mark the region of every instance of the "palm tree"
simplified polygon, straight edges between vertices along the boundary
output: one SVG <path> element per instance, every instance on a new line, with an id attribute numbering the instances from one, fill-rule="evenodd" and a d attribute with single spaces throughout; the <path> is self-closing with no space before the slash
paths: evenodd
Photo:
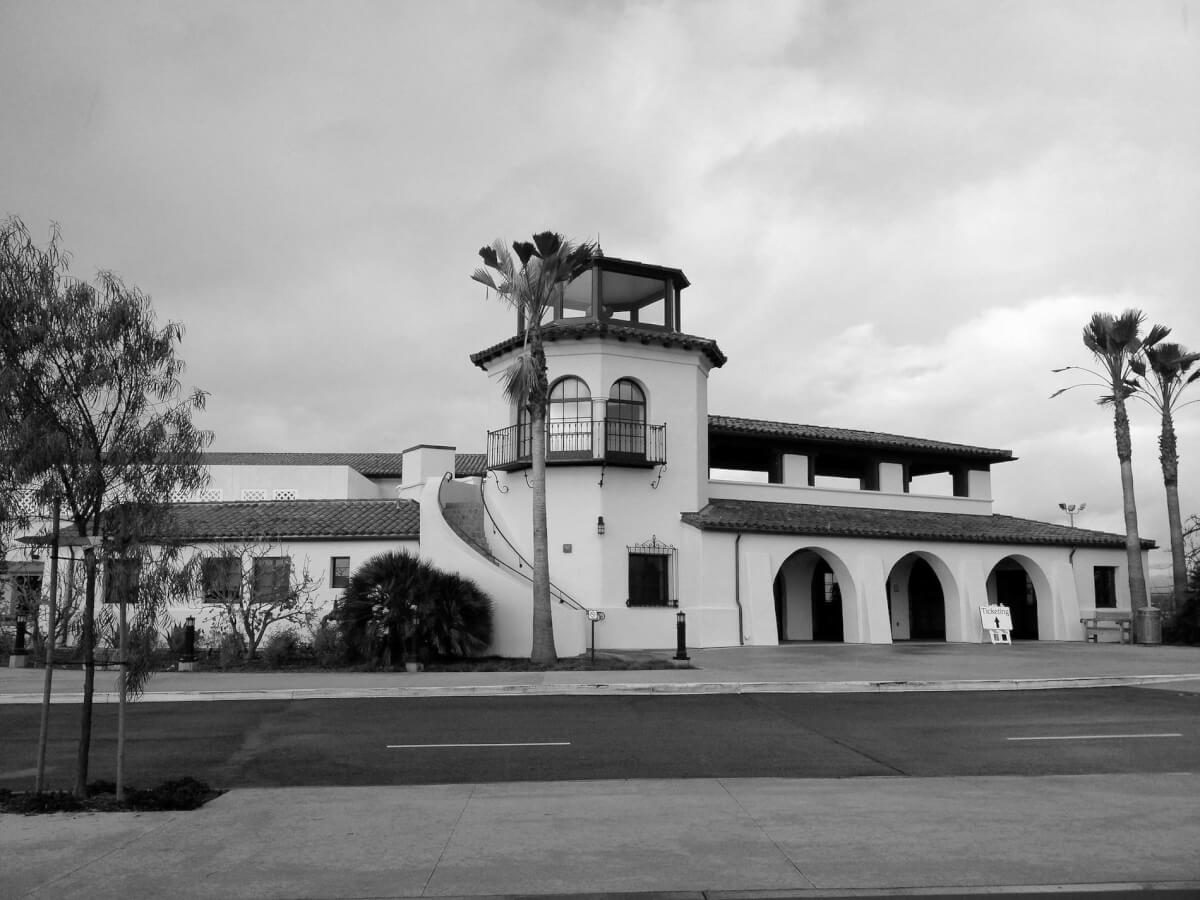
<path id="1" fill-rule="evenodd" d="M 1188 581 L 1186 554 L 1178 491 L 1178 460 L 1177 441 L 1173 418 L 1174 409 L 1190 404 L 1179 402 L 1183 389 L 1200 378 L 1200 368 L 1188 376 L 1188 371 L 1200 357 L 1200 353 L 1190 352 L 1178 343 L 1153 341 L 1148 337 L 1144 343 L 1143 352 L 1145 361 L 1135 359 L 1132 363 L 1135 372 L 1145 379 L 1139 384 L 1138 395 L 1160 413 L 1161 427 L 1159 440 L 1160 458 L 1167 503 L 1172 559 L 1173 590 L 1176 605 L 1181 604 L 1186 596 Z M 1170 329 L 1163 329 L 1160 339 L 1168 334 Z M 1147 379 L 1147 362 L 1150 375 Z"/>
<path id="2" fill-rule="evenodd" d="M 1083 330 L 1082 339 L 1085 346 L 1092 354 L 1101 371 L 1075 366 L 1064 367 L 1053 371 L 1081 370 L 1099 378 L 1098 386 L 1107 391 L 1098 398 L 1098 404 L 1113 406 L 1115 436 L 1122 485 L 1128 574 L 1132 608 L 1138 609 L 1149 605 L 1141 549 L 1132 467 L 1131 437 L 1126 401 L 1139 387 L 1135 365 L 1144 343 L 1139 332 L 1145 317 L 1141 310 L 1127 309 L 1119 315 L 1095 313 Z M 1168 330 L 1156 324 L 1146 339 L 1146 343 L 1158 343 Z M 1050 395 L 1055 397 L 1079 385 L 1071 385 Z"/>
<path id="3" fill-rule="evenodd" d="M 531 432 L 533 511 L 533 610 L 531 662 L 550 666 L 557 661 L 553 631 L 548 554 L 548 532 L 546 510 L 546 424 L 549 388 L 542 338 L 543 319 L 551 311 L 566 285 L 587 269 L 598 248 L 588 241 L 575 246 L 556 233 L 548 231 L 533 235 L 532 242 L 514 242 L 513 249 L 519 261 L 519 268 L 501 239 L 478 251 L 486 266 L 475 269 L 470 278 L 493 290 L 517 311 L 523 339 L 522 350 L 504 374 L 504 392 L 517 409 L 527 413 Z"/>

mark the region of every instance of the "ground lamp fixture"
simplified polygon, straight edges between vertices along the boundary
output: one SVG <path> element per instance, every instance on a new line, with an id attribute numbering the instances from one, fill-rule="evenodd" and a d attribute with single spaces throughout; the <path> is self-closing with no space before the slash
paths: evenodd
<path id="1" fill-rule="evenodd" d="M 688 661 L 689 659 L 686 650 L 686 615 L 682 610 L 677 613 L 676 619 L 677 621 L 677 650 L 673 659 L 677 661 Z"/>

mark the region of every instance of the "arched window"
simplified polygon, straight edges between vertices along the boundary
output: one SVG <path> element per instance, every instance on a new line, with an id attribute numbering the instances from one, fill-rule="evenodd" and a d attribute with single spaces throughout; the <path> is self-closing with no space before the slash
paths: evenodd
<path id="1" fill-rule="evenodd" d="M 592 424 L 592 404 L 590 391 L 585 382 L 575 376 L 567 376 L 554 383 L 550 391 L 548 415 L 548 438 L 547 453 L 559 456 L 591 456 Z"/>
<path id="2" fill-rule="evenodd" d="M 646 403 L 645 394 L 640 386 L 631 379 L 623 378 L 616 381 L 612 386 L 606 406 L 607 432 L 606 443 L 606 456 L 628 456 L 645 457 L 646 439 Z"/>

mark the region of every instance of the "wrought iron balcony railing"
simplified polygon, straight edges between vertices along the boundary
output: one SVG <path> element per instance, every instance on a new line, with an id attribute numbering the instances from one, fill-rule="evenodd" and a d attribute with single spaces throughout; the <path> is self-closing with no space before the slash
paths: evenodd
<path id="1" fill-rule="evenodd" d="M 554 421 L 547 423 L 547 463 L 596 463 L 640 467 L 650 467 L 666 463 L 666 426 L 614 419 Z M 491 469 L 513 470 L 531 465 L 532 435 L 530 426 L 522 424 L 490 432 L 488 438 L 487 466 Z"/>

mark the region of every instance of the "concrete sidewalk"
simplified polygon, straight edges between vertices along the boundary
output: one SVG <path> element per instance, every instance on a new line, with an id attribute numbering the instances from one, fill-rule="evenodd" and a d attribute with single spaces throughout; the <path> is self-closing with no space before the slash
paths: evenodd
<path id="1" fill-rule="evenodd" d="M 205 898 L 369 898 L 668 892 L 672 897 L 831 896 L 854 890 L 903 894 L 918 888 L 949 888 L 956 894 L 1023 886 L 1155 886 L 1200 891 L 1200 826 L 1193 803 L 1200 794 L 1200 773 L 1160 775 L 936 778 L 864 778 L 844 780 L 717 779 L 438 785 L 414 787 L 235 790 L 193 813 L 119 813 L 0 818 L 3 897 L 109 900 L 148 897 Z"/>
<path id="2" fill-rule="evenodd" d="M 0 896 L 102 900 L 148 897 L 277 898 L 497 897 L 501 895 L 660 892 L 679 898 L 815 897 L 937 889 L 956 894 L 1037 886 L 1160 886 L 1200 893 L 1200 820 L 1195 811 L 1200 773 L 1029 777 L 651 780 L 234 790 L 195 812 L 0 816 Z M 815 645 L 692 651 L 694 669 L 526 673 L 197 673 L 156 675 L 143 701 L 302 697 L 434 696 L 455 694 L 1016 689 L 1112 684 L 1169 684 L 1184 691 L 1200 688 L 1200 650 L 1193 648 L 1031 643 L 1005 647 L 953 644 Z M 40 702 L 42 671 L 0 669 L 0 703 Z M 55 702 L 78 702 L 81 672 L 55 672 Z M 98 687 L 112 687 L 112 672 L 98 674 Z"/>
<path id="3" fill-rule="evenodd" d="M 822 692 L 1034 689 L 1149 684 L 1200 679 L 1200 648 L 1059 642 L 1028 642 L 1008 646 L 932 643 L 908 643 L 888 645 L 795 644 L 771 648 L 732 648 L 689 651 L 693 668 L 531 672 L 420 673 L 270 672 L 230 673 L 156 673 L 139 702 L 207 700 L 449 696 L 453 695 L 651 693 L 734 693 L 758 691 Z M 0 669 L 0 703 L 41 703 L 44 671 Z M 78 703 L 84 678 L 78 669 L 55 671 L 53 702 Z M 116 702 L 115 671 L 97 673 L 97 702 Z M 639 654 L 670 659 L 670 651 Z"/>

